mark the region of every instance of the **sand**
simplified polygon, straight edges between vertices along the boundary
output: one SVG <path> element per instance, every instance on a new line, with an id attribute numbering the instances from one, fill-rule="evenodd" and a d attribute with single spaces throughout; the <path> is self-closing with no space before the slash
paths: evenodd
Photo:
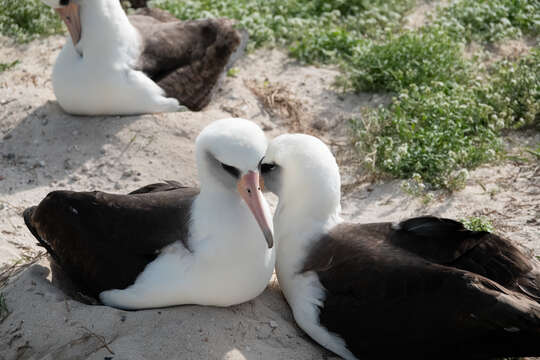
<path id="1" fill-rule="evenodd" d="M 163 309 L 128 312 L 101 306 L 86 305 L 72 299 L 52 283 L 50 263 L 47 256 L 41 256 L 31 266 L 17 267 L 42 251 L 24 225 L 21 214 L 25 207 L 37 204 L 48 192 L 58 189 L 107 191 L 125 193 L 152 182 L 171 178 L 189 186 L 198 184 L 194 156 L 194 140 L 204 126 L 217 119 L 238 116 L 254 120 L 265 130 L 269 138 L 293 130 L 321 135 L 331 146 L 341 165 L 344 185 L 343 208 L 345 217 L 357 221 L 397 220 L 416 215 L 432 214 L 456 218 L 483 215 L 494 223 L 496 232 L 516 241 L 540 257 L 540 167 L 538 162 L 508 160 L 471 171 L 465 189 L 451 194 L 437 192 L 428 204 L 404 192 L 399 180 L 375 180 L 356 168 L 357 159 L 349 144 L 347 119 L 360 115 L 361 107 L 388 102 L 388 95 L 358 95 L 337 93 L 332 87 L 337 69 L 302 66 L 277 50 L 259 50 L 237 60 L 237 76 L 224 78 L 210 105 L 204 111 L 121 117 L 75 117 L 65 114 L 56 103 L 50 81 L 52 65 L 64 41 L 63 37 L 51 37 L 22 45 L 13 44 L 10 39 L 0 38 L 0 62 L 21 61 L 15 68 L 0 74 L 0 269 L 0 274 L 12 268 L 7 284 L 0 279 L 0 293 L 4 297 L 8 315 L 0 315 L 0 359 L 330 359 L 335 357 L 309 339 L 296 325 L 274 279 L 262 295 L 248 303 L 228 308 L 182 306 Z M 523 132 L 508 135 L 507 146 L 517 155 L 518 148 L 540 142 L 540 134 Z"/>

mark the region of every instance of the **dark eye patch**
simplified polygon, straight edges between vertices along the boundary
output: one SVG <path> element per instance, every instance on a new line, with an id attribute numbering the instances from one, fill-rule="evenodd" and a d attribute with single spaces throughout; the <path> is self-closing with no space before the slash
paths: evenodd
<path id="1" fill-rule="evenodd" d="M 222 168 L 235 178 L 239 178 L 240 174 L 240 171 L 236 168 L 232 166 L 222 163 L 221 164 Z"/>
<path id="2" fill-rule="evenodd" d="M 60 0 L 60 5 L 65 6 L 69 4 L 70 0 Z"/>
<path id="3" fill-rule="evenodd" d="M 275 169 L 276 167 L 277 166 L 273 163 L 264 163 L 260 165 L 261 173 L 267 173 Z"/>

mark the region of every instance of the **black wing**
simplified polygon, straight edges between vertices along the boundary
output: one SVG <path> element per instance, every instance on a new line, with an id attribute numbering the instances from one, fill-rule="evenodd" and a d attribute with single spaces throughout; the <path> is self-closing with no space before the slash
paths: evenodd
<path id="1" fill-rule="evenodd" d="M 186 248 L 190 217 L 191 205 L 199 189 L 181 187 L 170 182 L 166 184 L 155 184 L 147 186 L 127 195 L 118 195 L 99 192 L 82 192 L 60 191 L 51 192 L 38 206 L 27 209 L 24 214 L 25 221 L 31 232 L 47 250 L 65 272 L 88 294 L 95 297 L 102 291 L 114 288 L 122 289 L 132 284 L 138 275 L 149 262 L 153 261 L 163 247 L 179 240 L 184 242 Z"/>
<path id="2" fill-rule="evenodd" d="M 189 187 L 183 186 L 179 183 L 175 181 L 167 180 L 166 179 L 165 183 L 156 183 L 147 185 L 141 188 L 135 190 L 129 193 L 129 195 L 148 193 L 154 192 L 169 191 L 179 189 L 189 189 Z"/>
<path id="3" fill-rule="evenodd" d="M 163 88 L 168 96 L 178 99 L 180 103 L 195 111 L 200 110 L 209 103 L 213 89 L 228 63 L 230 58 L 241 42 L 241 37 L 238 31 L 234 29 L 232 22 L 225 19 L 210 19 L 190 21 L 171 21 L 171 15 L 157 9 L 147 9 L 140 15 L 133 15 L 129 17 L 130 21 L 139 31 L 143 38 L 144 48 L 139 60 L 137 67 Z"/>
<path id="4" fill-rule="evenodd" d="M 391 231 L 388 238 L 392 244 L 435 263 L 469 271 L 486 277 L 510 289 L 524 293 L 535 300 L 540 302 L 540 273 L 531 258 L 523 253 L 509 241 L 496 235 L 481 231 L 479 232 L 466 230 L 462 223 L 448 219 L 426 216 L 406 220 L 395 226 L 395 230 Z"/>
<path id="5" fill-rule="evenodd" d="M 346 342 L 350 350 L 359 358 L 421 357 L 426 358 L 487 358 L 505 356 L 540 356 L 540 306 L 529 297 L 512 291 L 483 276 L 449 266 L 441 265 L 427 258 L 431 252 L 422 247 L 402 246 L 404 240 L 398 237 L 400 232 L 428 231 L 423 227 L 408 226 L 417 222 L 409 222 L 393 228 L 391 223 L 358 225 L 343 224 L 336 227 L 312 248 L 305 264 L 304 271 L 315 271 L 326 291 L 326 298 L 320 312 L 320 323 L 330 331 L 339 334 Z M 471 233 L 467 236 L 491 237 L 487 234 Z M 474 239 L 470 241 L 479 244 L 487 240 Z M 466 245 L 458 259 L 466 256 Z M 445 231 L 432 233 L 449 237 Z M 418 240 L 408 233 L 408 241 Z M 443 241 L 434 236 L 431 241 Z"/>

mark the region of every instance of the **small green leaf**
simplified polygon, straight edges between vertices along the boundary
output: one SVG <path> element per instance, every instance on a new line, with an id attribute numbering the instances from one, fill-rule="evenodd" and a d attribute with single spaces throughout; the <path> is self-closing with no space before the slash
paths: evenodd
<path id="1" fill-rule="evenodd" d="M 230 77 L 237 77 L 240 71 L 237 67 L 231 67 L 227 72 L 227 76 Z"/>
<path id="2" fill-rule="evenodd" d="M 0 73 L 11 69 L 21 62 L 18 60 L 16 60 L 10 63 L 0 63 Z"/>

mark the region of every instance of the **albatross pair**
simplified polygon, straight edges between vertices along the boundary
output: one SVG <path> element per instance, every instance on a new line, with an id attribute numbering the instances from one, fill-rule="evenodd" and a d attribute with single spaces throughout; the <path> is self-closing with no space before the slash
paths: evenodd
<path id="1" fill-rule="evenodd" d="M 127 17 L 118 0 L 41 0 L 54 8 L 67 25 L 71 38 L 67 41 L 57 59 L 53 70 L 52 81 L 55 95 L 61 107 L 68 113 L 80 115 L 118 115 L 176 111 L 185 106 L 192 110 L 199 110 L 208 104 L 214 87 L 232 55 L 241 43 L 240 36 L 229 20 L 213 19 L 181 22 L 168 13 L 158 9 L 144 9 L 135 15 Z"/>
<path id="2" fill-rule="evenodd" d="M 538 262 L 524 255 L 508 241 L 492 234 L 465 230 L 461 223 L 452 220 L 429 217 L 412 218 L 399 223 L 356 224 L 343 222 L 340 217 L 340 175 L 334 156 L 320 140 L 306 135 L 282 135 L 271 142 L 261 165 L 266 188 L 280 196 L 274 219 L 274 227 L 277 250 L 276 270 L 280 286 L 300 327 L 323 346 L 346 359 L 377 358 L 483 359 L 512 356 L 540 356 L 540 267 Z"/>
<path id="3" fill-rule="evenodd" d="M 106 304 L 129 309 L 192 303 L 224 306 L 250 300 L 264 289 L 272 272 L 274 255 L 268 208 L 257 183 L 259 167 L 268 188 L 280 197 L 274 218 L 278 280 L 298 325 L 323 346 L 346 359 L 403 357 L 470 358 L 540 355 L 540 274 L 538 264 L 523 254 L 508 241 L 492 234 L 468 231 L 459 222 L 431 217 L 412 218 L 399 223 L 344 224 L 340 217 L 340 175 L 335 159 L 323 142 L 306 135 L 283 135 L 273 140 L 264 155 L 266 141 L 261 130 L 249 121 L 236 119 L 216 122 L 203 131 L 195 144 L 202 192 L 170 183 L 147 186 L 128 195 L 62 192 L 51 193 L 40 205 L 25 212 L 25 219 L 32 232 L 66 271 Z"/>

